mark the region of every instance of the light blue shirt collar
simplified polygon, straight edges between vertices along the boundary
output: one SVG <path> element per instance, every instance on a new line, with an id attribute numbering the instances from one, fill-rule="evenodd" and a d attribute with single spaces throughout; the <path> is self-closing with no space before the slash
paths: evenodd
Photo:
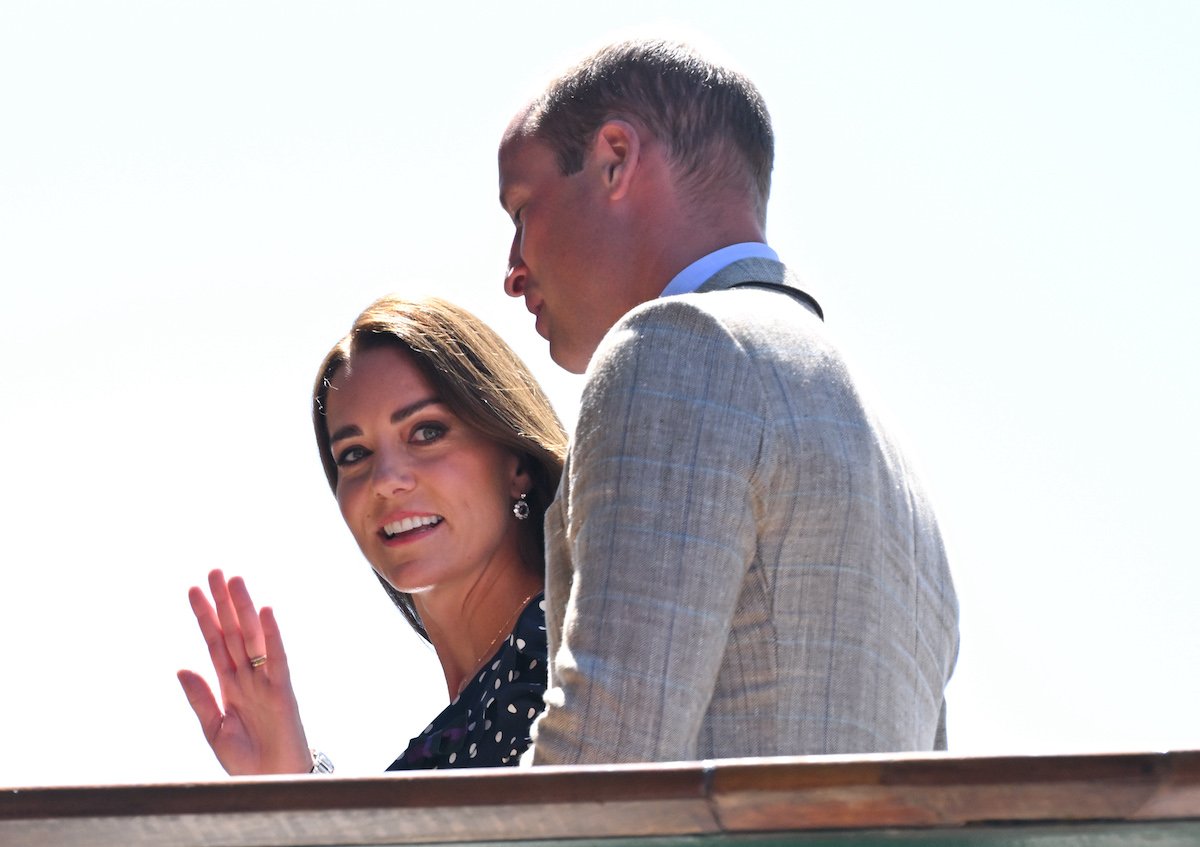
<path id="1" fill-rule="evenodd" d="M 706 255 L 689 265 L 676 275 L 661 293 L 662 297 L 694 292 L 702 284 L 719 271 L 736 261 L 747 258 L 763 258 L 779 261 L 776 252 L 763 242 L 743 242 L 724 247 Z"/>

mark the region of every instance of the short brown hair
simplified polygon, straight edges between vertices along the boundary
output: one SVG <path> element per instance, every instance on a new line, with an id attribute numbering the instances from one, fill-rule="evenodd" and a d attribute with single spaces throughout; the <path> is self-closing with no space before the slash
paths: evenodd
<path id="1" fill-rule="evenodd" d="M 554 82 L 531 104 L 522 129 L 553 147 L 563 175 L 578 173 L 597 130 L 609 119 L 633 119 L 667 147 L 683 178 L 698 188 L 739 175 L 757 195 L 755 200 L 764 223 L 774 157 L 774 139 L 769 114 L 762 96 L 750 80 L 738 72 L 705 59 L 688 45 L 662 40 L 631 40 L 608 46 L 591 55 Z M 729 173 L 742 167 L 745 174 Z"/>
<path id="2" fill-rule="evenodd" d="M 567 445 L 566 434 L 545 393 L 520 357 L 485 323 L 463 308 L 438 298 L 407 299 L 388 295 L 375 301 L 358 316 L 348 334 L 333 347 L 322 362 L 314 385 L 312 417 L 319 454 L 331 489 L 336 493 L 338 474 L 330 443 L 326 411 L 331 382 L 340 370 L 350 367 L 356 353 L 381 347 L 396 347 L 409 355 L 454 414 L 485 437 L 518 455 L 533 484 L 527 496 L 531 517 L 522 525 L 540 567 L 544 556 L 544 513 L 556 494 Z M 410 595 L 398 591 L 380 577 L 385 590 L 417 632 L 428 639 Z"/>

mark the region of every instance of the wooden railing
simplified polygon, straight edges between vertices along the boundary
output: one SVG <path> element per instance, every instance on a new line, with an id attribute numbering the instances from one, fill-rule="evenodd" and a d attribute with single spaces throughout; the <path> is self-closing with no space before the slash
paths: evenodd
<path id="1" fill-rule="evenodd" d="M 840 845 L 928 844 L 1045 845 L 1200 845 L 1200 750 L 1157 754 L 965 758 L 940 755 L 733 760 L 657 765 L 506 769 L 388 775 L 375 778 L 320 777 L 242 778 L 203 783 L 0 789 L 0 846 L 115 847 L 142 845 L 361 845 L 528 842 L 577 843 L 606 838 L 616 847 L 753 841 L 757 844 Z"/>

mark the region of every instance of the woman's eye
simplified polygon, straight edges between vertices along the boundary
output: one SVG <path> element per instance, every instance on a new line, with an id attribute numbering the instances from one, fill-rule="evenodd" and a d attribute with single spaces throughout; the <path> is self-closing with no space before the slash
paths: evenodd
<path id="1" fill-rule="evenodd" d="M 447 429 L 444 425 L 436 423 L 424 423 L 415 428 L 412 435 L 413 442 L 429 442 L 434 441 L 444 435 Z"/>
<path id="2" fill-rule="evenodd" d="M 353 446 L 344 450 L 337 455 L 335 462 L 338 466 L 347 466 L 352 465 L 360 461 L 368 455 L 368 451 L 364 448 L 359 446 Z"/>

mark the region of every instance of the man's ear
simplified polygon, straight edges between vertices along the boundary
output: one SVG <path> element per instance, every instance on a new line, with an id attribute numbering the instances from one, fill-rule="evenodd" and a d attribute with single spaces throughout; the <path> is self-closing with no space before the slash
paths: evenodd
<path id="1" fill-rule="evenodd" d="M 611 119 L 603 124 L 597 131 L 593 152 L 594 163 L 599 169 L 605 188 L 611 199 L 621 199 L 628 191 L 639 164 L 642 152 L 642 140 L 636 127 L 626 120 Z"/>

